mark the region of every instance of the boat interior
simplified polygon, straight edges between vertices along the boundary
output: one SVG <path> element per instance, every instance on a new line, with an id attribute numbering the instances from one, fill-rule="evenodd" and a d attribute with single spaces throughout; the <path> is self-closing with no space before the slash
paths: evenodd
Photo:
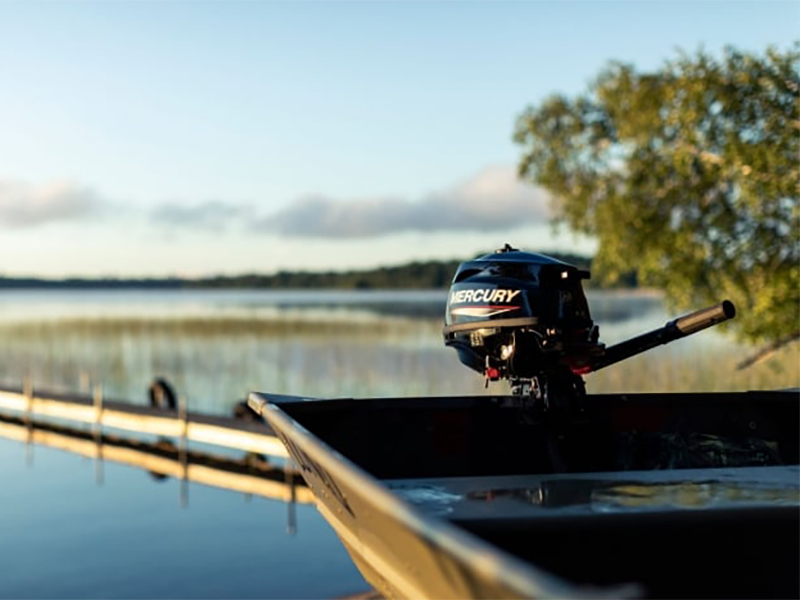
<path id="1" fill-rule="evenodd" d="M 338 400 L 319 402 L 279 401 L 281 409 L 310 432 L 426 514 L 448 520 L 512 554 L 577 584 L 598 585 L 637 582 L 647 597 L 799 597 L 800 584 L 800 391 L 777 392 L 589 395 L 568 410 L 552 411 L 535 410 L 511 396 Z"/>

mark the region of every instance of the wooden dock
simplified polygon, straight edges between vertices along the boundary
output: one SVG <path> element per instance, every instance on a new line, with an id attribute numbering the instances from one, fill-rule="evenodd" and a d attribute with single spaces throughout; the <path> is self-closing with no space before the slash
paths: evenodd
<path id="1" fill-rule="evenodd" d="M 188 504 L 188 486 L 190 482 L 287 503 L 287 534 L 296 532 L 295 504 L 316 504 L 314 495 L 292 463 L 283 444 L 270 427 L 259 417 L 255 420 L 207 415 L 180 409 L 166 409 L 104 398 L 100 387 L 90 395 L 66 394 L 34 389 L 29 384 L 18 388 L 0 387 L 0 437 L 24 443 L 30 450 L 35 445 L 50 447 L 94 459 L 98 483 L 102 482 L 103 463 L 112 462 L 146 470 L 156 479 L 171 478 L 181 481 L 181 505 Z M 213 445 L 248 453 L 237 458 L 189 448 L 188 442 Z M 380 600 L 381 596 L 373 590 L 347 598 Z M 119 432 L 135 433 L 131 436 Z M 273 463 L 270 458 L 280 459 Z"/>
<path id="2" fill-rule="evenodd" d="M 109 428 L 186 440 L 192 442 L 214 445 L 283 458 L 288 457 L 285 447 L 266 424 L 261 422 L 207 415 L 179 410 L 163 409 L 104 398 L 99 387 L 90 395 L 76 395 L 34 390 L 30 385 L 19 388 L 0 388 L 0 410 L 12 411 L 26 419 L 59 419 L 90 424 L 95 428 Z"/>

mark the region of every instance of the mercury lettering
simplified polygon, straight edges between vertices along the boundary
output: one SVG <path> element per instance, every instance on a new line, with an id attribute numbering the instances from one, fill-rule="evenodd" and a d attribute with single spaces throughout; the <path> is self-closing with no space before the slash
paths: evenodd
<path id="1" fill-rule="evenodd" d="M 490 289 L 482 289 L 473 289 L 461 290 L 453 292 L 450 297 L 450 305 L 455 304 L 481 302 L 494 304 L 503 303 L 510 303 L 522 290 Z"/>

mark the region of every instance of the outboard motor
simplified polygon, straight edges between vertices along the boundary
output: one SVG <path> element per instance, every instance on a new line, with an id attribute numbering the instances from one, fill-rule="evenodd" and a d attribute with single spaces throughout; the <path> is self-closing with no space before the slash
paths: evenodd
<path id="1" fill-rule="evenodd" d="M 508 245 L 495 253 L 462 263 L 455 274 L 448 298 L 443 332 L 446 345 L 455 348 L 462 363 L 483 375 L 487 382 L 502 379 L 509 380 L 513 394 L 539 400 L 545 408 L 571 403 L 585 394 L 583 375 L 657 346 L 691 334 L 733 317 L 736 313 L 733 304 L 728 301 L 672 321 L 661 328 L 608 348 L 599 341 L 599 330 L 592 320 L 581 281 L 590 277 L 589 272 L 544 255 L 519 251 Z"/>

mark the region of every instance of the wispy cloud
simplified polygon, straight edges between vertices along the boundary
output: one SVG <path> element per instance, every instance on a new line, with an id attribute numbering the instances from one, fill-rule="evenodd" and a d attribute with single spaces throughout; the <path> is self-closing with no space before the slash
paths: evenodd
<path id="1" fill-rule="evenodd" d="M 451 188 L 415 201 L 392 198 L 343 200 L 322 196 L 300 198 L 287 208 L 271 216 L 259 220 L 255 226 L 290 236 L 329 238 L 366 238 L 407 231 L 421 231 L 426 232 L 459 230 L 478 231 L 493 231 L 519 226 L 546 222 L 548 218 L 548 196 L 543 190 L 519 183 L 514 167 L 503 166 L 486 168 L 473 177 Z"/>
<path id="2" fill-rule="evenodd" d="M 27 228 L 54 222 L 80 219 L 97 214 L 105 204 L 105 200 L 101 198 L 91 189 L 71 181 L 60 181 L 38 186 L 12 180 L 0 180 L 0 228 L 10 229 L 19 228 Z"/>
<path id="3" fill-rule="evenodd" d="M 0 229 L 29 228 L 47 223 L 94 218 L 102 213 L 119 216 L 124 213 L 127 224 L 144 219 L 149 224 L 174 230 L 218 233 L 233 228 L 255 233 L 266 232 L 292 237 L 326 239 L 366 239 L 406 232 L 498 231 L 516 227 L 545 223 L 548 219 L 548 196 L 543 190 L 518 182 L 514 166 L 488 167 L 473 177 L 443 190 L 415 199 L 381 197 L 356 199 L 343 199 L 322 195 L 301 197 L 277 213 L 267 214 L 246 203 L 212 200 L 194 203 L 165 202 L 149 209 L 139 208 L 130 203 L 111 202 L 88 187 L 70 180 L 36 186 L 9 180 L 0 180 Z"/>
<path id="4" fill-rule="evenodd" d="M 231 225 L 250 221 L 254 216 L 254 209 L 248 205 L 232 204 L 219 201 L 208 201 L 193 205 L 184 205 L 173 203 L 166 203 L 154 209 L 149 215 L 152 222 L 172 227 L 178 226 L 193 229 L 202 229 L 210 231 L 221 231 Z"/>

